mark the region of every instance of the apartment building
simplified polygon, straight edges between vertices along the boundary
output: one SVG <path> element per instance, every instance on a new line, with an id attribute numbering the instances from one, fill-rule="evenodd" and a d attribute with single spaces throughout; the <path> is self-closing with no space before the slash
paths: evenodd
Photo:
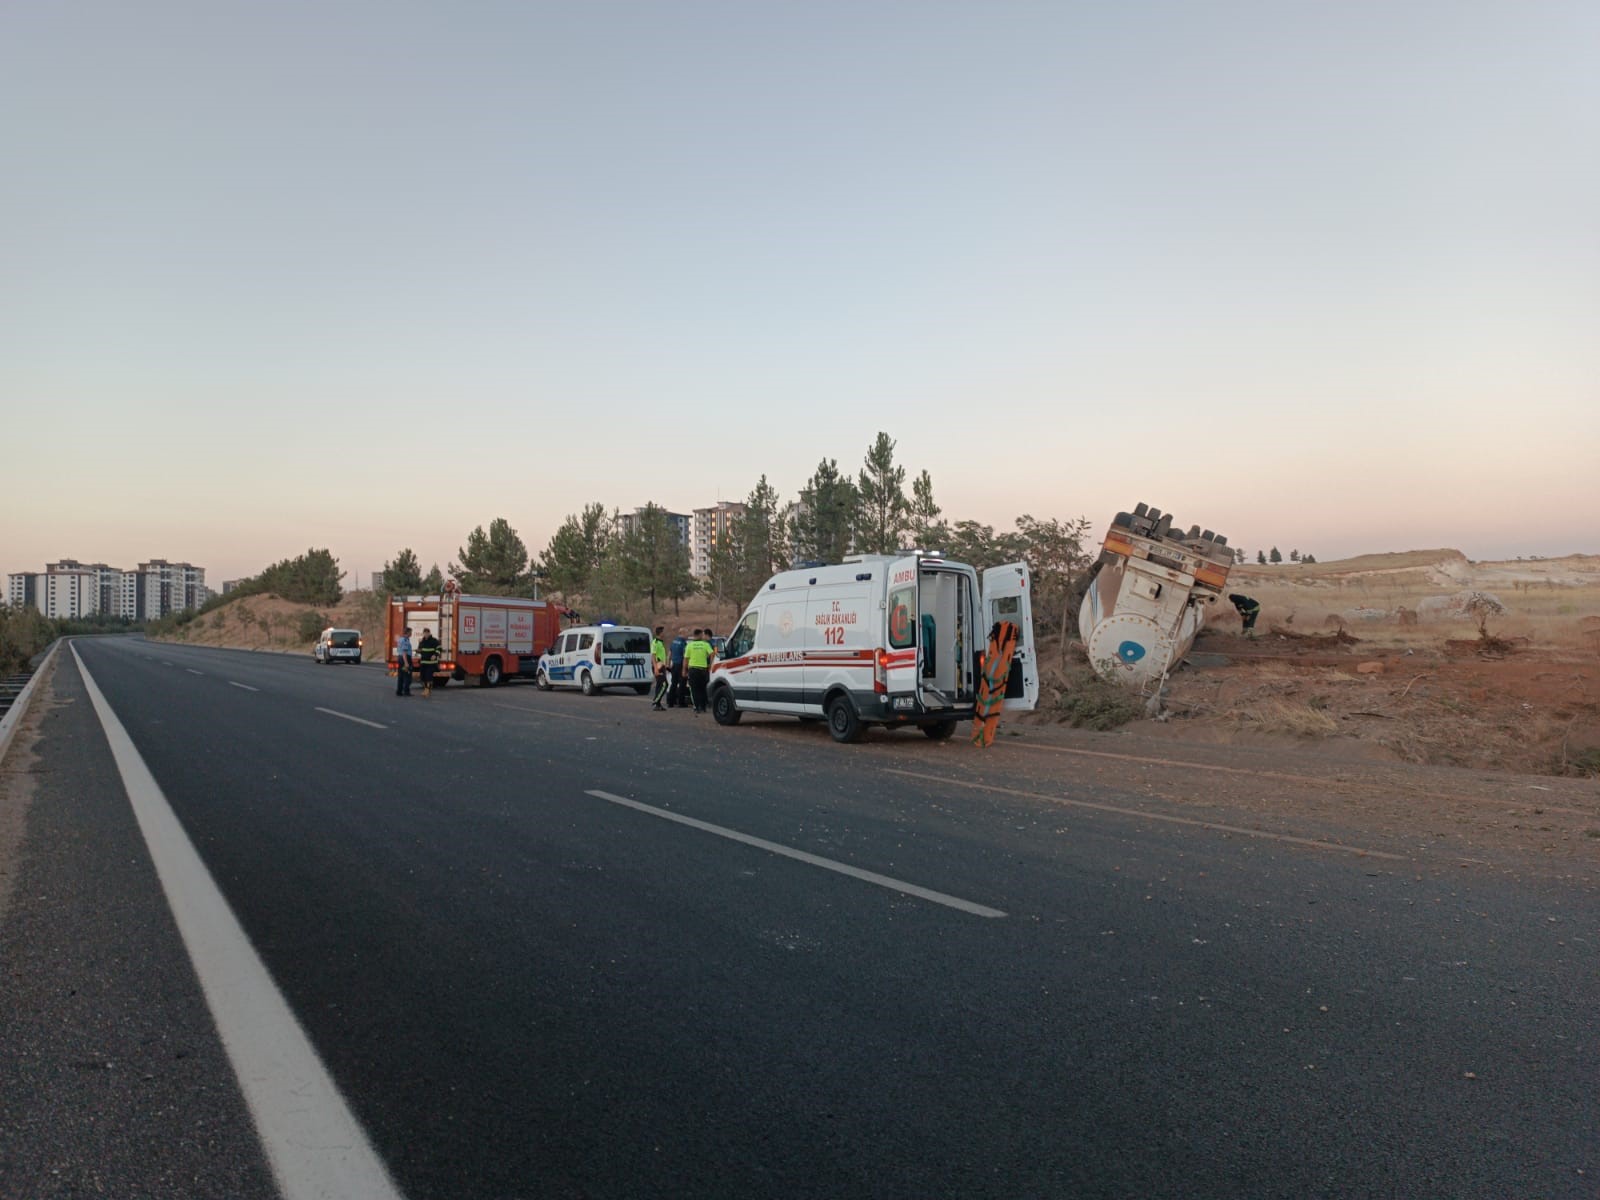
<path id="1" fill-rule="evenodd" d="M 31 605 L 50 619 L 72 619 L 104 614 L 135 620 L 149 620 L 180 610 L 198 608 L 211 596 L 204 582 L 205 569 L 186 563 L 171 563 L 159 559 L 139 564 L 135 571 L 127 571 L 102 563 L 86 564 L 69 559 L 47 564 L 43 573 L 23 572 L 8 575 L 7 601 L 14 605 Z"/>
<path id="2" fill-rule="evenodd" d="M 690 538 L 690 569 L 695 578 L 705 578 L 710 572 L 712 555 L 719 544 L 724 544 L 731 534 L 733 522 L 747 510 L 744 502 L 720 501 L 713 506 L 694 510 Z"/>
<path id="3" fill-rule="evenodd" d="M 43 574 L 35 572 L 19 572 L 8 575 L 7 603 L 12 607 L 20 608 L 25 606 L 41 608 L 42 582 Z"/>
<path id="4" fill-rule="evenodd" d="M 690 515 L 661 510 L 658 508 L 677 537 L 682 546 L 689 547 L 691 538 L 692 519 Z M 633 513 L 620 515 L 620 531 L 623 536 L 629 536 L 638 529 L 646 510 L 645 505 L 635 509 Z"/>

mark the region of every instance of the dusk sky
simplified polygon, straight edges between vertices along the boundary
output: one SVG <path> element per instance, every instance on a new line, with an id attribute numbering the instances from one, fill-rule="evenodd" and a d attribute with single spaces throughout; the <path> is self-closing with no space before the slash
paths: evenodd
<path id="1" fill-rule="evenodd" d="M 362 580 L 405 545 L 443 568 L 474 526 L 505 516 L 535 552 L 585 502 L 688 510 L 747 494 L 762 475 L 790 500 L 825 456 L 854 473 L 879 429 L 894 437 L 909 477 L 927 468 L 946 516 L 1008 527 L 1019 513 L 1105 523 L 1140 499 L 1228 535 L 1235 546 L 1345 554 L 1451 546 L 1477 559 L 1600 550 L 1600 3 L 1514 3 L 695 3 L 13 0 L 0 8 L 0 387 L 7 440 L 0 571 L 36 570 L 62 556 L 129 566 L 153 556 L 202 564 L 212 585 L 321 546 Z"/>

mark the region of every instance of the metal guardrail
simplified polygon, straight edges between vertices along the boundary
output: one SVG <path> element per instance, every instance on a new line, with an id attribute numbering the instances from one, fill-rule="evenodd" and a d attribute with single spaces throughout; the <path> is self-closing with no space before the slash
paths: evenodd
<path id="1" fill-rule="evenodd" d="M 0 759 L 3 759 L 28 707 L 47 666 L 62 644 L 58 638 L 38 660 L 36 667 L 29 672 L 6 676 L 0 683 Z"/>

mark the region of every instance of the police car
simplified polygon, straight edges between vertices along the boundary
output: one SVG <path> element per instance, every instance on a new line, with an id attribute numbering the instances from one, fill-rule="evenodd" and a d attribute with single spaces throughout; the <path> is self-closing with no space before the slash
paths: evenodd
<path id="1" fill-rule="evenodd" d="M 654 677 L 651 650 L 652 636 L 649 628 L 601 624 L 567 628 L 540 660 L 535 678 L 537 686 L 547 691 L 561 686 L 576 688 L 586 695 L 594 695 L 607 688 L 630 687 L 638 694 L 648 694 Z"/>

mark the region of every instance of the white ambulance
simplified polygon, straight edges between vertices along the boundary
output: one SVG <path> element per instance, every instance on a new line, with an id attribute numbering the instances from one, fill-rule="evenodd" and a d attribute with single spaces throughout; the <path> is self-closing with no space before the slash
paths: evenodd
<path id="1" fill-rule="evenodd" d="M 841 565 L 804 566 L 774 575 L 752 601 L 711 669 L 708 700 L 718 723 L 735 725 L 744 712 L 782 714 L 826 720 L 836 741 L 855 742 L 866 724 L 915 725 L 936 741 L 951 737 L 961 720 L 972 718 L 980 679 L 980 662 L 992 626 L 1004 620 L 1018 626 L 1019 636 L 1006 691 L 1005 709 L 1024 712 L 1036 706 L 1039 687 L 1027 567 L 1020 563 L 990 568 L 980 575 L 972 566 L 919 553 L 848 556 Z"/>

